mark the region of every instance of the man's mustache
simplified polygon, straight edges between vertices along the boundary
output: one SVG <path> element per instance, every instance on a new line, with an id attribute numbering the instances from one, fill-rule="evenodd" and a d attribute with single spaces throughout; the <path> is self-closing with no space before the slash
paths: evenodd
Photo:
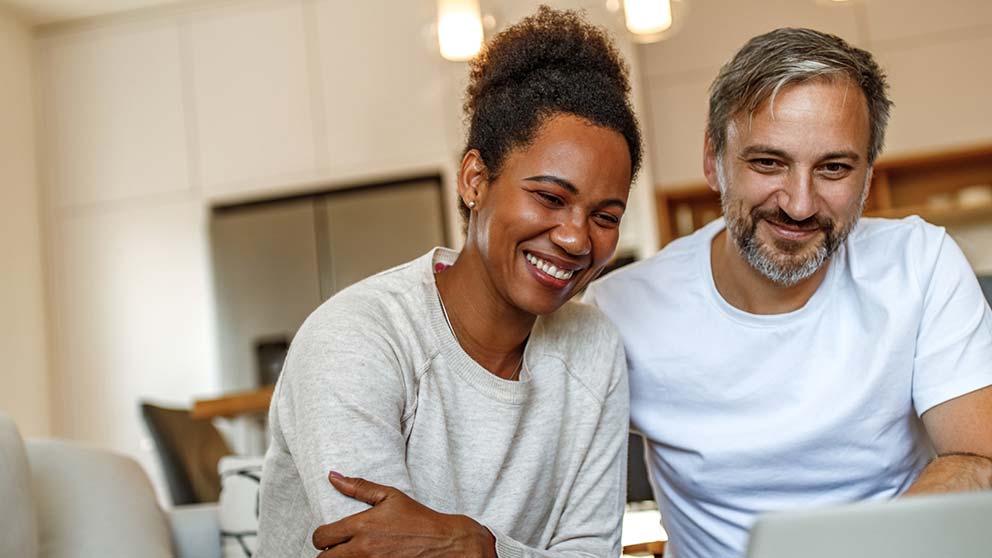
<path id="1" fill-rule="evenodd" d="M 756 224 L 758 220 L 766 220 L 775 223 L 797 228 L 804 230 L 810 230 L 823 229 L 828 231 L 833 229 L 833 220 L 827 217 L 821 216 L 817 214 L 800 221 L 792 218 L 781 208 L 769 209 L 756 208 L 752 213 L 752 218 Z"/>

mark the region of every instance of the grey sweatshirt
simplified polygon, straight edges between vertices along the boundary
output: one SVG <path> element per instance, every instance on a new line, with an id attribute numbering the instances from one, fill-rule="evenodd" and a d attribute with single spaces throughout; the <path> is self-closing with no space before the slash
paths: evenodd
<path id="1" fill-rule="evenodd" d="M 330 470 L 397 488 L 438 512 L 469 515 L 494 533 L 499 557 L 618 557 L 624 506 L 628 417 L 628 392 L 624 354 L 616 329 L 597 308 L 573 302 L 536 322 L 526 347 L 520 381 L 507 381 L 490 374 L 463 351 L 448 326 L 436 290 L 433 271 L 435 263 L 453 263 L 457 253 L 439 248 L 413 261 L 360 282 L 331 298 L 308 318 L 294 340 L 273 398 L 269 419 L 271 439 L 265 461 L 260 500 L 259 558 L 316 556 L 310 537 L 317 527 L 369 508 L 367 504 L 342 496 L 326 481 Z"/>

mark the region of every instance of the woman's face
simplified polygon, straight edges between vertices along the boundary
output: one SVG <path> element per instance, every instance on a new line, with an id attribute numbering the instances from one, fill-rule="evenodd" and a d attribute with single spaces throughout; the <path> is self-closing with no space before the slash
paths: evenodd
<path id="1" fill-rule="evenodd" d="M 469 229 L 469 241 L 477 246 L 496 294 L 512 306 L 535 315 L 551 313 L 599 275 L 614 253 L 631 181 L 631 161 L 626 140 L 617 132 L 572 115 L 557 115 L 546 120 L 531 144 L 512 151 L 507 157 L 497 179 L 491 183 L 481 179 L 479 188 L 467 190 L 476 203 Z"/>

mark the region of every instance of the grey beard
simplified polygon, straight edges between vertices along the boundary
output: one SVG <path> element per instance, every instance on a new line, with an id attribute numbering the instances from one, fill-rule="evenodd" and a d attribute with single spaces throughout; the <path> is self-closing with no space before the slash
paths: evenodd
<path id="1" fill-rule="evenodd" d="M 824 241 L 816 247 L 815 252 L 798 266 L 784 266 L 775 261 L 775 257 L 770 248 L 758 242 L 756 232 L 758 221 L 751 215 L 749 228 L 739 219 L 726 219 L 732 213 L 728 207 L 731 201 L 727 191 L 727 179 L 721 162 L 716 165 L 717 178 L 721 196 L 721 204 L 726 223 L 727 230 L 742 256 L 760 274 L 781 287 L 791 287 L 809 278 L 823 266 L 844 242 L 860 218 L 867 199 L 868 185 L 866 181 L 854 218 L 835 234 L 829 230 L 824 230 L 825 236 Z"/>
<path id="2" fill-rule="evenodd" d="M 803 281 L 813 275 L 829 258 L 840 244 L 833 241 L 829 247 L 826 242 L 820 244 L 813 255 L 809 257 L 798 267 L 789 267 L 783 266 L 774 261 L 774 256 L 767 253 L 757 241 L 753 233 L 745 237 L 734 235 L 735 244 L 746 261 L 757 271 L 772 282 L 784 287 L 791 287 Z"/>

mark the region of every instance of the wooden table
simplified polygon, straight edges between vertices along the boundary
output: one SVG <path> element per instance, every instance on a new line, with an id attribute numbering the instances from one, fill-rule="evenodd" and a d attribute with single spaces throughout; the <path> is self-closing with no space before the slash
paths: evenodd
<path id="1" fill-rule="evenodd" d="M 217 417 L 233 417 L 267 412 L 270 404 L 274 389 L 274 385 L 269 385 L 257 389 L 234 393 L 213 399 L 202 399 L 194 401 L 191 412 L 192 418 L 205 419 Z"/>

